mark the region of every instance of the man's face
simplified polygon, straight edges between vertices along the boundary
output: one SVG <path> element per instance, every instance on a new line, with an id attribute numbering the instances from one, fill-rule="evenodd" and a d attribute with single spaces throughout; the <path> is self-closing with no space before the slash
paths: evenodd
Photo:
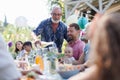
<path id="1" fill-rule="evenodd" d="M 52 22 L 55 23 L 59 23 L 60 20 L 62 15 L 62 11 L 58 8 L 55 8 L 52 12 L 51 14 L 52 18 Z"/>
<path id="2" fill-rule="evenodd" d="M 75 40 L 79 35 L 80 33 L 80 31 L 75 29 L 74 27 L 69 27 L 68 30 L 67 34 L 68 36 L 68 40 L 71 41 Z"/>

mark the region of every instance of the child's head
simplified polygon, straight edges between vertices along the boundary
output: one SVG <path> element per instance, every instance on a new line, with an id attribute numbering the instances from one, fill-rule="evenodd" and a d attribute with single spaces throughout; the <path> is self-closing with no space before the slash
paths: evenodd
<path id="1" fill-rule="evenodd" d="M 66 47 L 64 53 L 65 51 L 65 56 L 72 57 L 73 57 L 73 49 L 69 46 Z"/>
<path id="2" fill-rule="evenodd" d="M 32 43 L 29 41 L 25 41 L 27 42 L 24 42 L 23 46 L 26 51 L 29 52 L 31 51 L 32 47 Z"/>

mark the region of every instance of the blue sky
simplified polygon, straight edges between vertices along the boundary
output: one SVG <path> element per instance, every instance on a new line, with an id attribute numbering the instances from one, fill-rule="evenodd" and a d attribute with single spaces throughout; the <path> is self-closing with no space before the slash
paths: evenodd
<path id="1" fill-rule="evenodd" d="M 26 18 L 28 26 L 29 25 L 31 25 L 36 27 L 42 20 L 48 18 L 50 16 L 49 13 L 48 7 L 47 4 L 47 0 L 0 0 L 0 20 L 4 21 L 2 20 L 4 20 L 4 15 L 6 15 L 7 19 L 8 22 L 14 24 L 15 24 L 16 17 L 17 18 L 20 16 L 24 16 Z"/>

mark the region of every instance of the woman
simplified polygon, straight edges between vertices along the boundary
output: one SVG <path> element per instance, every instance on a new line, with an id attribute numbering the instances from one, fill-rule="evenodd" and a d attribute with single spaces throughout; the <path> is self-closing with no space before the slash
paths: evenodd
<path id="1" fill-rule="evenodd" d="M 119 23 L 120 19 L 120 13 L 110 13 L 112 14 L 104 15 L 99 21 L 99 23 L 97 23 L 96 30 L 94 34 L 93 41 L 92 39 L 91 46 L 91 50 L 90 52 L 91 58 L 95 58 L 94 61 L 95 64 L 89 68 L 84 71 L 86 72 L 82 72 L 70 78 L 69 80 L 120 80 L 120 63 L 119 65 L 120 61 L 120 21 Z"/>
<path id="2" fill-rule="evenodd" d="M 21 51 L 23 50 L 23 42 L 21 41 L 17 41 L 15 44 L 15 51 L 17 54 Z"/>

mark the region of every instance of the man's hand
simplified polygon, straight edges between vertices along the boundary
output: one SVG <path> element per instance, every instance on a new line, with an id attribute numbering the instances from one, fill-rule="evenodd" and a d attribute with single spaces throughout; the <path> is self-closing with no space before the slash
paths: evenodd
<path id="1" fill-rule="evenodd" d="M 31 32 L 31 35 L 34 40 L 37 41 L 38 39 L 34 32 Z"/>
<path id="2" fill-rule="evenodd" d="M 39 75 L 43 75 L 42 74 L 39 70 L 33 69 L 31 70 L 29 70 L 21 71 L 22 75 L 26 75 L 30 72 L 32 71 Z"/>
<path id="3" fill-rule="evenodd" d="M 40 48 L 41 44 L 42 45 L 40 40 L 36 40 L 38 41 L 34 41 L 36 42 L 34 43 L 36 48 Z"/>

